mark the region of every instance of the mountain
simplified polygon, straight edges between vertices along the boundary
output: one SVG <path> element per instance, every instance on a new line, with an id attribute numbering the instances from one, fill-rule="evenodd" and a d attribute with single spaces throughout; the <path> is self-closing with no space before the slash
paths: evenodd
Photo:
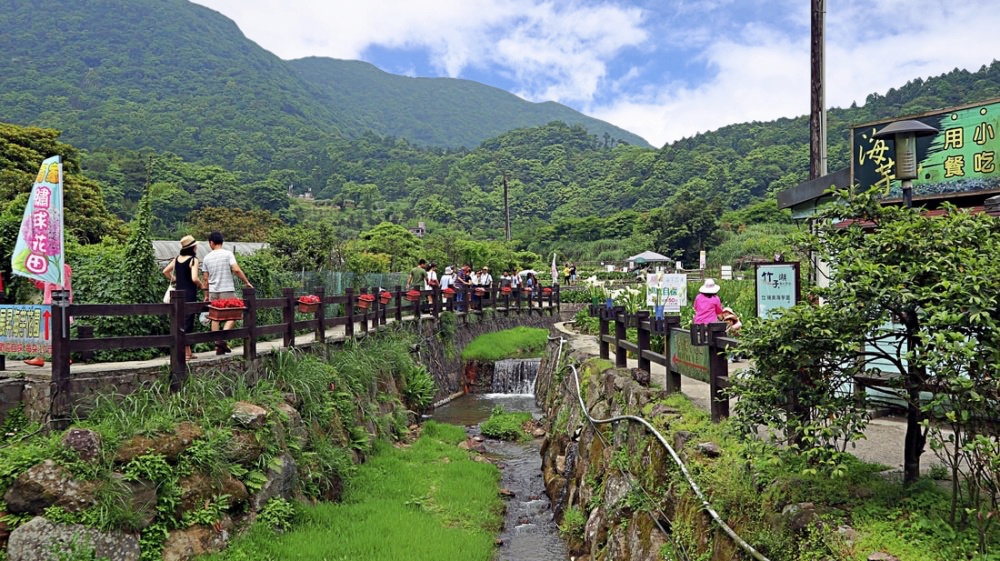
<path id="1" fill-rule="evenodd" d="M 414 79 L 388 75 L 364 63 L 318 59 L 284 61 L 247 39 L 232 21 L 215 11 L 181 0 L 8 0 L 0 17 L 0 114 L 6 122 L 62 129 L 64 141 L 86 149 L 101 147 L 170 151 L 187 159 L 265 175 L 271 169 L 294 169 L 302 166 L 307 154 L 334 139 L 359 137 L 368 132 L 405 138 L 413 143 L 452 148 L 469 147 L 512 128 L 542 125 L 556 120 L 585 125 L 592 134 L 647 147 L 647 143 L 637 136 L 554 103 L 534 104 L 483 84 L 453 79 Z"/>
<path id="2" fill-rule="evenodd" d="M 447 78 L 413 78 L 389 74 L 365 62 L 311 57 L 289 62 L 302 79 L 313 86 L 324 105 L 334 108 L 350 108 L 350 111 L 337 111 L 334 118 L 341 131 L 372 130 L 378 134 L 404 138 L 421 145 L 445 147 L 465 146 L 471 149 L 484 140 L 514 129 L 533 127 L 555 121 L 584 126 L 590 133 L 600 138 L 619 139 L 633 145 L 649 147 L 648 143 L 636 135 L 608 123 L 591 118 L 556 102 L 530 103 L 508 92 L 472 81 Z"/>

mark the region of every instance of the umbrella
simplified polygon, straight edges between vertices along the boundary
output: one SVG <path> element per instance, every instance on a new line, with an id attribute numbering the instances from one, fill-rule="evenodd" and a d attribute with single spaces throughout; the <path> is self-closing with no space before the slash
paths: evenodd
<path id="1" fill-rule="evenodd" d="M 519 271 L 517 274 L 522 277 L 526 276 L 530 273 L 535 274 L 537 277 L 538 273 L 538 272 L 532 269 L 524 269 L 526 270 Z"/>

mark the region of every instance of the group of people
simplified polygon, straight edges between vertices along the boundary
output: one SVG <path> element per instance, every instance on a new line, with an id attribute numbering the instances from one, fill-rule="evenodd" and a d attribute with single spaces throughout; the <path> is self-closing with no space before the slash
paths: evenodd
<path id="1" fill-rule="evenodd" d="M 436 263 L 420 259 L 417 265 L 409 271 L 405 285 L 410 290 L 421 290 L 425 291 L 437 288 L 443 290 L 450 288 L 457 293 L 455 297 L 459 309 L 463 309 L 465 293 L 470 289 L 481 287 L 489 290 L 494 284 L 494 279 L 488 266 L 483 266 L 476 270 L 469 263 L 462 266 L 446 266 L 442 275 L 438 276 Z M 524 275 L 512 273 L 511 268 L 503 271 L 499 279 L 500 288 L 509 287 L 513 290 L 523 287 L 534 288 L 538 283 L 533 271 L 526 271 Z M 482 297 L 473 293 L 472 298 L 474 306 L 481 302 Z"/>
<path id="2" fill-rule="evenodd" d="M 564 283 L 567 285 L 570 285 L 576 282 L 576 268 L 575 263 L 568 263 L 564 265 L 563 272 Z"/>
<path id="3" fill-rule="evenodd" d="M 211 250 L 200 263 L 196 255 L 198 243 L 193 236 L 187 235 L 180 240 L 180 249 L 178 254 L 161 272 L 173 284 L 176 290 L 184 292 L 184 302 L 198 302 L 198 290 L 204 291 L 203 301 L 207 302 L 223 299 L 236 298 L 234 278 L 239 278 L 246 287 L 253 287 L 240 267 L 233 253 L 223 247 L 224 239 L 220 232 L 212 232 L 208 237 L 208 243 Z M 184 317 L 183 329 L 185 333 L 193 333 L 195 313 Z M 221 340 L 216 343 L 216 354 L 220 355 L 232 352 L 225 340 Z M 185 346 L 185 355 L 187 359 L 195 358 L 190 346 Z M 221 321 L 211 321 L 211 331 L 219 331 Z M 233 329 L 236 320 L 225 321 L 224 329 Z"/>

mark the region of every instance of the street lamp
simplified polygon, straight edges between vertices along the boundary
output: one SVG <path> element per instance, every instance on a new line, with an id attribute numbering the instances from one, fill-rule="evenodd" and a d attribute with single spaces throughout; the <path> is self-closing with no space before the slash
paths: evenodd
<path id="1" fill-rule="evenodd" d="M 912 180 L 918 177 L 917 170 L 918 166 L 916 152 L 916 137 L 935 135 L 939 132 L 937 128 L 915 120 L 905 120 L 891 123 L 875 133 L 873 137 L 877 139 L 893 139 L 895 148 L 896 160 L 895 178 L 901 181 L 904 206 L 908 208 L 912 207 Z"/>

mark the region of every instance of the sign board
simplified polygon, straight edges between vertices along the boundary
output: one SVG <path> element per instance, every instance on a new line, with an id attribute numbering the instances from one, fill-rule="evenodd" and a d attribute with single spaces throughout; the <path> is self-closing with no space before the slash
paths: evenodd
<path id="1" fill-rule="evenodd" d="M 45 305 L 0 305 L 0 353 L 22 353 L 38 355 L 51 355 L 51 306 Z"/>
<path id="2" fill-rule="evenodd" d="M 755 265 L 755 285 L 757 317 L 762 318 L 769 318 L 774 310 L 789 308 L 795 305 L 799 299 L 799 262 L 782 262 L 781 263 L 759 264 Z"/>
<path id="3" fill-rule="evenodd" d="M 647 306 L 653 307 L 663 305 L 665 312 L 680 312 L 681 307 L 687 305 L 687 274 L 668 274 L 661 272 L 647 274 Z"/>
<path id="4" fill-rule="evenodd" d="M 894 172 L 897 159 L 895 141 L 891 139 L 875 139 L 873 135 L 891 122 L 908 119 L 918 121 L 936 128 L 939 132 L 935 135 L 916 138 L 918 177 L 912 181 L 912 192 L 914 197 L 952 193 L 1000 191 L 1000 98 L 989 101 L 920 115 L 870 123 L 852 128 L 852 182 L 864 190 L 875 187 L 887 198 L 901 198 L 901 182 L 895 179 Z"/>
<path id="5" fill-rule="evenodd" d="M 720 272 L 721 280 L 733 280 L 732 266 L 728 265 L 721 265 Z"/>
<path id="6" fill-rule="evenodd" d="M 669 356 L 670 370 L 686 377 L 709 383 L 709 346 L 695 346 L 691 344 L 690 332 L 686 330 L 672 329 L 670 335 Z"/>

